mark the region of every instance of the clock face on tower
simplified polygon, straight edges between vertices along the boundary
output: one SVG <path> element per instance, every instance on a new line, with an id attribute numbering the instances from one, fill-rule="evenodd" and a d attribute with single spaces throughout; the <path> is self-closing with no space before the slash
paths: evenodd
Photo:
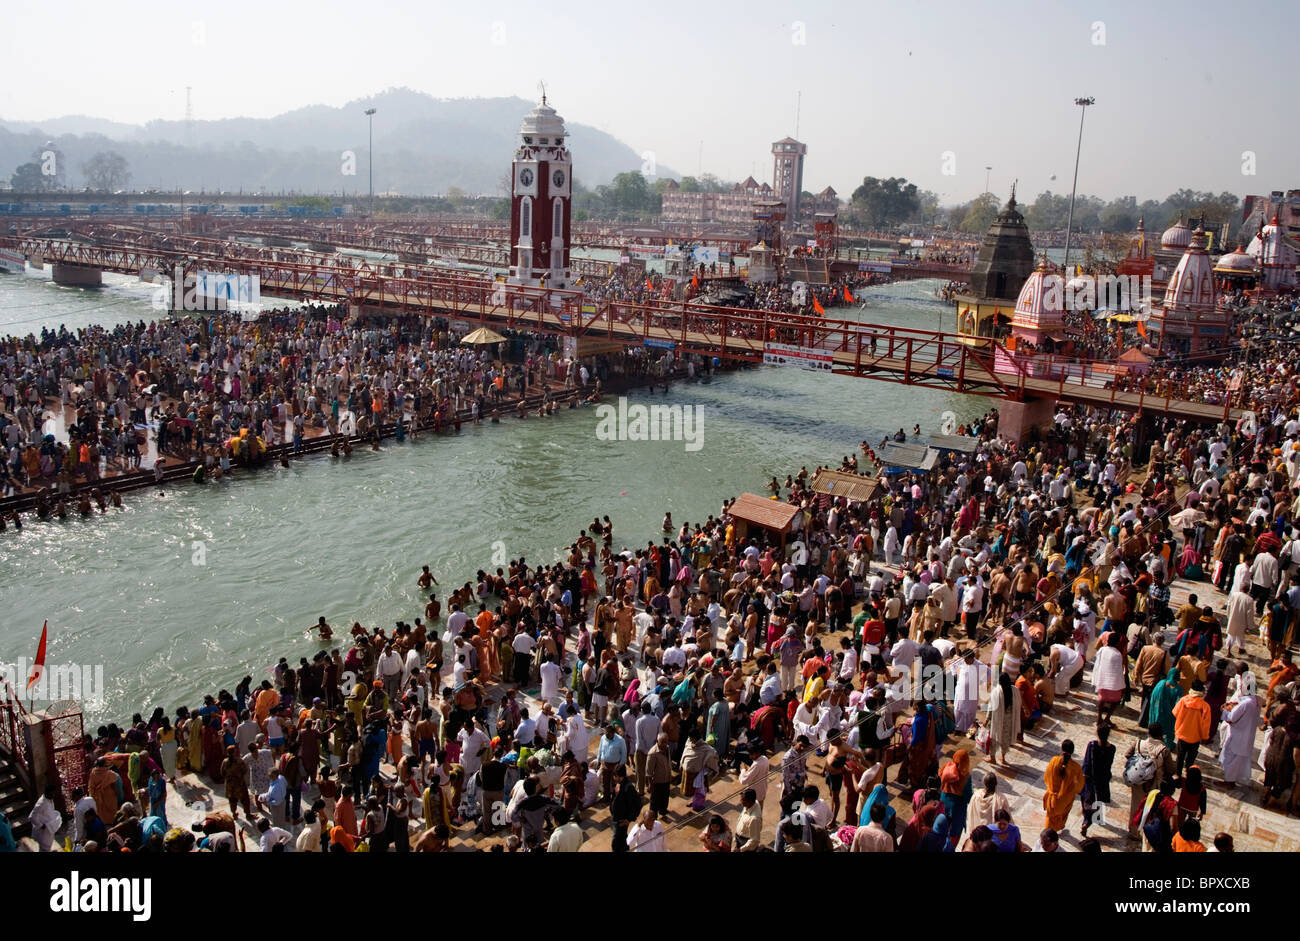
<path id="1" fill-rule="evenodd" d="M 563 170 L 558 169 L 554 171 L 553 178 L 554 185 L 557 187 L 563 187 L 566 178 Z"/>
<path id="2" fill-rule="evenodd" d="M 522 186 L 527 187 L 532 185 L 534 179 L 534 175 L 531 169 L 526 168 L 521 170 L 519 178 Z"/>

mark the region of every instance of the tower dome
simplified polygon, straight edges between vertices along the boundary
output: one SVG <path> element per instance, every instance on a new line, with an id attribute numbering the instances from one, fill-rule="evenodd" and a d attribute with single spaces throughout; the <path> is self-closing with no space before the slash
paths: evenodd
<path id="1" fill-rule="evenodd" d="M 1026 280 L 1017 297 L 1012 320 L 1012 335 L 1039 344 L 1043 336 L 1060 336 L 1064 328 L 1064 280 L 1043 254 L 1035 269 Z"/>
<path id="2" fill-rule="evenodd" d="M 1192 235 L 1190 244 L 1169 280 L 1164 299 L 1164 306 L 1167 313 L 1184 313 L 1194 315 L 1214 308 L 1217 297 L 1213 275 L 1213 268 L 1206 249 L 1207 241 L 1203 227 L 1199 226 Z"/>
<path id="3" fill-rule="evenodd" d="M 524 118 L 519 132 L 525 144 L 534 144 L 544 146 L 552 146 L 561 145 L 566 135 L 566 131 L 563 119 L 547 102 L 544 94 L 540 103 Z"/>
<path id="4" fill-rule="evenodd" d="M 1214 272 L 1222 274 L 1253 274 L 1255 269 L 1255 259 L 1245 251 L 1244 247 L 1239 243 L 1235 250 L 1225 254 L 1220 257 L 1214 267 Z"/>
<path id="5" fill-rule="evenodd" d="M 971 294 L 979 298 L 1008 300 L 1015 298 L 1034 268 L 1033 249 L 1023 215 L 1017 210 L 1014 185 L 1009 200 L 986 233 L 970 275 Z"/>
<path id="6" fill-rule="evenodd" d="M 1165 230 L 1161 237 L 1161 248 L 1165 250 L 1185 250 L 1192 243 L 1192 229 L 1180 218 L 1176 224 Z"/>

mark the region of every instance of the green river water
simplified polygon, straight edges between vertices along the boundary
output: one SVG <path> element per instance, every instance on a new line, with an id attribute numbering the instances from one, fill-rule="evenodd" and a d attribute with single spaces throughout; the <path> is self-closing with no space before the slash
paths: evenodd
<path id="1" fill-rule="evenodd" d="M 712 383 L 679 384 L 657 402 L 701 406 L 703 447 L 690 453 L 680 442 L 610 442 L 598 440 L 593 408 L 570 409 L 551 419 L 504 419 L 500 425 L 466 426 L 459 435 L 387 443 L 380 453 L 360 448 L 343 461 L 322 455 L 201 486 L 169 486 L 165 497 L 147 489 L 126 495 L 124 508 L 83 520 L 36 522 L 0 534 L 0 664 L 34 656 L 43 620 L 50 620 L 49 663 L 103 665 L 104 689 L 84 704 L 88 724 L 129 719 L 131 712 L 198 704 L 202 693 L 233 687 L 245 673 L 260 682 L 281 655 L 293 663 L 321 648 L 306 631 L 323 614 L 341 637 L 353 620 L 386 626 L 421 615 L 424 598 L 414 584 L 422 564 L 429 564 L 445 591 L 489 567 L 495 554 L 551 562 L 594 516 L 608 515 L 614 523 L 616 548 L 636 546 L 657 533 L 665 509 L 678 521 L 701 519 L 744 490 L 761 493 L 767 480 L 851 454 L 859 441 L 918 424 L 925 434 L 937 432 L 944 409 L 964 420 L 980 415 L 990 404 L 981 398 L 782 368 L 759 367 L 719 376 Z M 151 288 L 125 276 L 107 275 L 102 289 L 63 288 L 31 269 L 26 276 L 0 274 L 0 334 L 152 318 Z M 859 292 L 868 308 L 856 314 L 869 322 L 954 330 L 951 308 L 933 297 L 936 282 L 900 283 Z"/>

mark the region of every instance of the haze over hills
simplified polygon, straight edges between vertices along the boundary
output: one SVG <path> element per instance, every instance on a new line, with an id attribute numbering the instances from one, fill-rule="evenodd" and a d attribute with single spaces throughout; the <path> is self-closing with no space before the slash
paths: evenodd
<path id="1" fill-rule="evenodd" d="M 68 116 L 40 122 L 0 121 L 0 178 L 7 183 L 16 166 L 27 162 L 52 139 L 65 158 L 66 185 L 80 189 L 86 181 L 81 166 L 100 150 L 121 153 L 130 167 L 132 189 L 180 187 L 191 190 L 259 191 L 337 194 L 368 192 L 367 108 L 374 107 L 374 190 L 412 195 L 441 195 L 454 186 L 472 194 L 500 195 L 522 118 L 536 103 L 520 98 L 440 99 L 402 87 L 335 107 L 311 105 L 267 119 L 240 118 L 206 121 L 152 121 L 140 127 L 86 116 Z M 590 188 L 610 181 L 619 172 L 642 169 L 642 157 L 633 148 L 597 128 L 567 121 L 578 184 Z M 354 175 L 344 174 L 344 151 L 355 153 Z M 660 165 L 659 175 L 678 176 Z"/>

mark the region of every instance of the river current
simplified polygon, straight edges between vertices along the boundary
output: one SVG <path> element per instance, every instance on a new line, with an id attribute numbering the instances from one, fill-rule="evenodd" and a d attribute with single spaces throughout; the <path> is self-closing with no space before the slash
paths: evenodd
<path id="1" fill-rule="evenodd" d="M 702 447 L 690 452 L 682 441 L 607 442 L 598 438 L 594 408 L 567 409 L 552 419 L 503 419 L 500 425 L 465 426 L 460 434 L 386 443 L 379 453 L 358 447 L 347 460 L 317 456 L 204 485 L 177 485 L 127 494 L 122 509 L 84 519 L 37 523 L 0 534 L 0 664 L 33 659 L 43 621 L 49 619 L 49 664 L 103 665 L 104 688 L 84 704 L 88 724 L 127 720 L 133 712 L 200 704 L 202 694 L 233 686 L 247 673 L 260 682 L 282 655 L 292 664 L 322 648 L 306 631 L 323 614 L 342 639 L 352 621 L 388 627 L 421 614 L 424 600 L 415 583 L 422 564 L 429 564 L 444 592 L 505 557 L 551 562 L 594 516 L 610 516 L 618 549 L 656 538 L 665 509 L 679 525 L 717 511 L 723 500 L 745 491 L 764 493 L 767 480 L 822 463 L 836 464 L 865 438 L 876 445 L 884 434 L 919 424 L 923 434 L 937 432 L 945 409 L 965 420 L 980 415 L 991 403 L 983 398 L 784 368 L 754 367 L 700 382 L 678 384 L 654 402 L 700 407 Z M 0 275 L 0 334 L 24 334 L 62 323 L 71 328 L 156 317 L 150 285 L 109 273 L 99 289 L 64 288 L 30 268 L 26 275 Z M 867 308 L 851 314 L 869 322 L 954 331 L 952 308 L 933 297 L 937 282 L 922 280 L 861 290 Z M 629 401 L 650 403 L 648 393 L 636 392 Z"/>

